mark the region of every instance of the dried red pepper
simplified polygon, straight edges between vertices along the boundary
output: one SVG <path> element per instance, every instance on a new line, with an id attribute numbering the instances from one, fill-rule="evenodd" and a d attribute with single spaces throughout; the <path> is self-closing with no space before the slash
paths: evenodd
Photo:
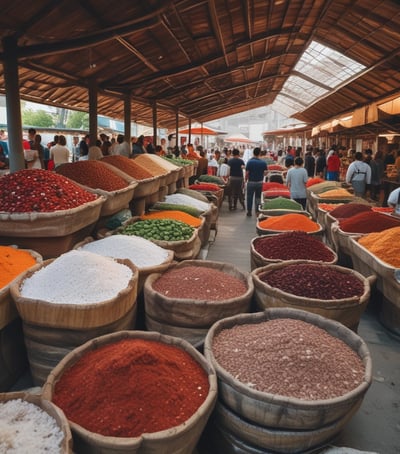
<path id="1" fill-rule="evenodd" d="M 24 169 L 13 173 L 5 175 L 0 178 L 0 211 L 11 213 L 42 212 L 50 212 L 75 208 L 96 199 L 97 195 L 88 192 L 80 187 L 72 180 L 45 170 L 39 169 Z"/>
<path id="2" fill-rule="evenodd" d="M 186 352 L 179 347 L 158 342 L 140 339 L 125 339 L 87 352 L 77 362 L 61 376 L 55 387 L 53 402 L 63 410 L 68 419 L 91 431 L 105 436 L 128 437 L 137 437 L 144 433 L 153 433 L 180 425 L 190 418 L 206 399 L 209 389 L 208 376 L 199 364 Z"/>

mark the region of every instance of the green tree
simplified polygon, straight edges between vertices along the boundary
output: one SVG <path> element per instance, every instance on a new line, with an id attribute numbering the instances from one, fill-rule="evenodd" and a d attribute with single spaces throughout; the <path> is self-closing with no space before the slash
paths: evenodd
<path id="1" fill-rule="evenodd" d="M 22 112 L 22 120 L 23 124 L 27 126 L 40 127 L 50 127 L 54 126 L 54 121 L 53 116 L 49 113 L 43 110 L 34 111 L 30 109 L 24 109 Z"/>
<path id="2" fill-rule="evenodd" d="M 89 114 L 85 112 L 77 111 L 70 111 L 68 117 L 66 124 L 66 128 L 88 130 L 89 128 Z"/>

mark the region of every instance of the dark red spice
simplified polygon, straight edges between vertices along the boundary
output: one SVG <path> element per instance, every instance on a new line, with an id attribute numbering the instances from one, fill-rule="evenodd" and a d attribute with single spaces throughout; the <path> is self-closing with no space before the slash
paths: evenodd
<path id="1" fill-rule="evenodd" d="M 142 180 L 152 178 L 154 178 L 153 174 L 148 171 L 143 167 L 138 164 L 135 160 L 124 156 L 118 155 L 110 155 L 102 158 L 102 161 L 114 166 L 127 174 L 137 180 Z"/>
<path id="2" fill-rule="evenodd" d="M 348 218 L 362 212 L 369 212 L 373 208 L 369 205 L 360 203 L 348 203 L 346 204 L 342 204 L 330 211 L 330 215 L 337 219 L 342 218 Z"/>
<path id="3" fill-rule="evenodd" d="M 343 272 L 329 265 L 313 264 L 294 264 L 263 273 L 259 275 L 260 280 L 287 293 L 303 297 L 325 300 L 343 299 L 360 296 L 364 293 L 364 286 L 362 281 L 352 274 Z"/>
<path id="4" fill-rule="evenodd" d="M 110 192 L 122 189 L 128 187 L 128 182 L 115 173 L 103 163 L 99 161 L 91 160 L 89 161 L 78 161 L 78 162 L 62 164 L 56 168 L 56 172 L 69 178 L 85 186 L 95 189 L 99 189 Z"/>
<path id="5" fill-rule="evenodd" d="M 327 262 L 333 262 L 335 255 L 332 250 L 319 240 L 309 235 L 305 232 L 299 231 L 293 231 L 275 235 L 260 237 L 256 238 L 253 243 L 254 248 L 259 254 L 268 259 L 281 260 L 296 260 L 300 259 Z"/>
<path id="6" fill-rule="evenodd" d="M 151 433 L 172 428 L 185 422 L 191 417 L 206 399 L 209 389 L 208 376 L 199 364 L 186 352 L 179 347 L 154 341 L 139 339 L 127 339 L 102 346 L 85 354 L 69 369 L 64 373 L 56 384 L 53 402 L 63 410 L 67 418 L 88 430 L 105 436 L 128 437 L 137 437 L 145 433 Z"/>
<path id="7" fill-rule="evenodd" d="M 16 213 L 39 212 L 51 212 L 70 209 L 78 207 L 97 198 L 97 195 L 88 192 L 80 187 L 73 181 L 60 175 L 55 174 L 52 172 L 40 169 L 24 169 L 10 174 L 6 174 L 0 178 L 0 212 Z"/>
<path id="8" fill-rule="evenodd" d="M 387 229 L 400 226 L 400 220 L 389 215 L 370 210 L 372 211 L 362 212 L 343 220 L 339 220 L 339 226 L 342 231 L 348 233 L 365 233 L 380 232 Z"/>

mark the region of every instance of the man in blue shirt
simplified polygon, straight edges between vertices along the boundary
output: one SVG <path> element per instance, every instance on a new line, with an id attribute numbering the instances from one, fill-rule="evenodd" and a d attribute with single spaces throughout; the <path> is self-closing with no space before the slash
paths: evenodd
<path id="1" fill-rule="evenodd" d="M 247 194 L 246 198 L 247 204 L 247 216 L 252 216 L 253 197 L 254 199 L 256 216 L 259 212 L 259 206 L 261 202 L 262 185 L 267 171 L 267 163 L 259 157 L 261 152 L 261 148 L 257 147 L 253 151 L 253 157 L 247 161 L 246 168 L 245 180 L 247 184 Z"/>

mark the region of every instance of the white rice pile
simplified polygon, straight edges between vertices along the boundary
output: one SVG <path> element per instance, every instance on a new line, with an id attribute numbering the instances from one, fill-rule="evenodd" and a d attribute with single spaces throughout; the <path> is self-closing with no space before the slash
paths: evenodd
<path id="1" fill-rule="evenodd" d="M 206 211 L 210 208 L 210 203 L 204 202 L 193 197 L 189 196 L 185 194 L 184 194 L 177 193 L 165 196 L 165 202 L 173 204 L 190 206 L 198 209 L 201 211 Z"/>
<path id="2" fill-rule="evenodd" d="M 99 240 L 87 243 L 78 249 L 110 257 L 124 259 L 128 259 L 140 269 L 142 268 L 160 265 L 167 259 L 169 252 L 147 239 L 132 235 L 112 235 Z"/>
<path id="3" fill-rule="evenodd" d="M 38 270 L 30 277 L 23 281 L 21 289 L 21 296 L 53 303 L 64 304 L 91 304 L 115 298 L 120 291 L 126 289 L 133 274 L 131 269 L 127 266 L 117 262 L 112 258 L 86 251 L 72 250 L 60 256 L 48 265 Z"/>
<path id="4" fill-rule="evenodd" d="M 64 434 L 57 424 L 56 420 L 36 405 L 19 399 L 14 399 L 0 404 L 0 454 L 37 454 L 48 453 L 55 454 L 61 452 L 61 445 L 64 438 Z"/>

